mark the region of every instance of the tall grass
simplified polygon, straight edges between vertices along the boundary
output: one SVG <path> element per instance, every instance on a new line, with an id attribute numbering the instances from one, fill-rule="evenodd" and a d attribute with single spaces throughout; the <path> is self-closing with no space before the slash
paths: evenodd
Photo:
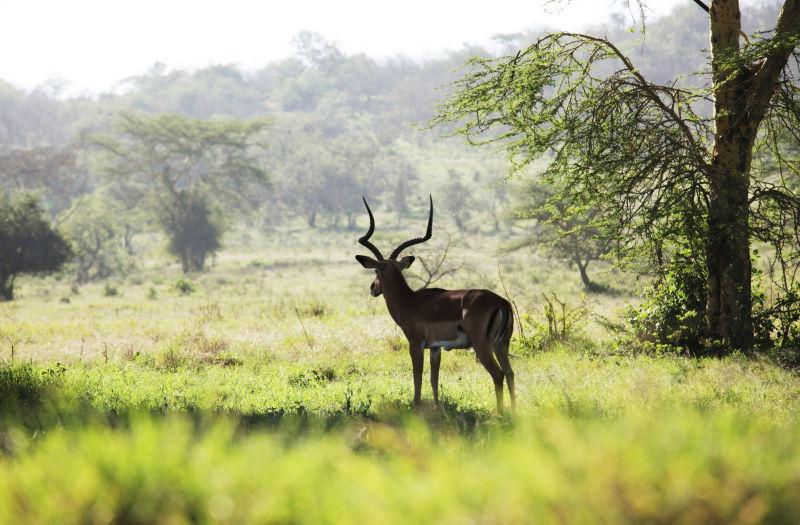
<path id="1" fill-rule="evenodd" d="M 0 464 L 0 521 L 7 523 L 431 523 L 596 523 L 658 522 L 663 523 L 791 523 L 800 511 L 800 450 L 798 422 L 745 417 L 730 411 L 673 410 L 656 414 L 642 410 L 623 418 L 578 420 L 557 414 L 520 420 L 514 426 L 499 426 L 479 440 L 463 440 L 458 434 L 438 433 L 413 417 L 398 427 L 369 421 L 350 425 L 341 433 L 315 433 L 287 442 L 280 433 L 257 432 L 238 433 L 233 422 L 217 422 L 199 430 L 179 418 L 157 421 L 136 418 L 126 429 L 92 425 L 70 432 L 54 430 L 32 441 L 12 431 L 4 436 L 9 457 Z"/>

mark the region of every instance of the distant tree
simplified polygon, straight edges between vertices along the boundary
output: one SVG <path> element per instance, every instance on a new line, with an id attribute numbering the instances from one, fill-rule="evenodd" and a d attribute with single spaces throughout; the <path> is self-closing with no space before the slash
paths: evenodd
<path id="1" fill-rule="evenodd" d="M 70 245 L 58 232 L 54 231 L 44 218 L 42 209 L 35 197 L 26 194 L 13 200 L 4 193 L 0 195 L 0 300 L 13 300 L 15 277 L 21 274 L 48 274 L 59 270 L 69 259 L 71 255 Z"/>
<path id="2" fill-rule="evenodd" d="M 128 235 L 130 227 L 114 209 L 112 204 L 104 200 L 100 196 L 94 195 L 75 203 L 73 208 L 64 213 L 67 217 L 60 225 L 71 244 L 74 253 L 73 262 L 76 282 L 80 284 L 99 279 L 104 279 L 116 274 L 122 273 L 133 267 L 132 247 Z"/>
<path id="3" fill-rule="evenodd" d="M 348 229 L 355 228 L 355 218 L 362 213 L 363 205 L 357 196 L 379 193 L 383 188 L 384 180 L 376 166 L 379 148 L 374 135 L 367 131 L 353 130 L 327 130 L 324 123 L 316 119 L 299 120 L 285 125 L 273 150 L 277 183 L 280 187 L 281 199 L 288 209 L 303 216 L 309 227 L 317 227 L 320 215 L 326 216 L 334 226 L 338 225 L 342 217 L 346 217 Z"/>
<path id="4" fill-rule="evenodd" d="M 66 123 L 67 119 L 72 115 L 67 115 L 70 103 L 59 101 L 55 96 L 55 90 L 39 88 L 27 93 L 0 79 L 0 144 L 26 149 L 46 145 L 60 145 L 67 142 L 71 134 Z"/>
<path id="5" fill-rule="evenodd" d="M 205 195 L 187 190 L 178 190 L 176 197 L 172 205 L 159 210 L 159 221 L 169 238 L 169 251 L 180 259 L 183 272 L 204 270 L 206 258 L 217 251 L 221 246 L 221 240 L 223 229 L 218 215 L 213 212 L 208 199 Z"/>
<path id="6" fill-rule="evenodd" d="M 219 249 L 223 223 L 214 218 L 211 209 L 216 206 L 237 210 L 253 209 L 258 206 L 268 179 L 258 155 L 265 149 L 260 137 L 267 124 L 264 120 L 242 121 L 231 119 L 200 120 L 178 115 L 164 115 L 150 116 L 123 112 L 118 118 L 112 134 L 94 136 L 93 143 L 107 154 L 104 170 L 117 185 L 115 194 L 130 207 L 145 204 L 159 217 L 158 223 L 169 239 L 171 251 L 180 258 L 184 271 L 203 269 L 206 256 Z M 191 233 L 192 228 L 199 230 L 197 236 Z"/>
<path id="7" fill-rule="evenodd" d="M 376 156 L 373 179 L 381 179 L 380 185 L 389 194 L 388 199 L 391 208 L 396 212 L 398 223 L 409 210 L 408 200 L 410 195 L 414 194 L 414 189 L 419 179 L 418 173 L 414 165 L 401 153 L 394 148 L 386 147 Z"/>
<path id="8" fill-rule="evenodd" d="M 145 74 L 128 78 L 124 82 L 129 89 L 120 97 L 129 107 L 150 113 L 176 112 L 188 116 L 205 119 L 220 116 L 244 118 L 264 114 L 263 98 L 236 67 L 229 65 L 214 65 L 192 72 L 173 70 L 168 71 L 164 64 L 156 63 Z"/>
<path id="9" fill-rule="evenodd" d="M 554 197 L 553 189 L 544 184 L 530 181 L 519 187 L 512 211 L 513 219 L 526 229 L 527 235 L 510 245 L 509 249 L 514 250 L 529 246 L 543 247 L 558 257 L 563 258 L 578 269 L 582 283 L 587 291 L 598 291 L 603 288 L 590 279 L 587 269 L 590 263 L 599 260 L 611 251 L 611 244 L 592 223 L 597 214 L 597 209 L 578 210 L 570 208 L 565 202 Z"/>
<path id="10" fill-rule="evenodd" d="M 765 153 L 773 153 L 783 173 L 800 173 L 796 159 L 784 155 L 775 130 L 792 129 L 794 142 L 800 137 L 800 91 L 797 87 L 800 58 L 800 0 L 785 0 L 772 30 L 741 40 L 742 19 L 738 0 L 712 0 L 710 8 L 701 0 L 695 14 L 709 21 L 710 57 L 706 74 L 697 88 L 687 88 L 675 81 L 660 83 L 647 79 L 630 58 L 607 38 L 564 32 L 548 34 L 510 57 L 471 60 L 472 71 L 457 83 L 457 92 L 443 105 L 438 121 L 461 123 L 459 131 L 475 142 L 504 141 L 516 167 L 525 167 L 541 157 L 548 161 L 543 176 L 567 202 L 600 210 L 596 221 L 616 238 L 618 250 L 648 252 L 655 267 L 665 268 L 663 255 L 690 252 L 693 259 L 703 260 L 706 297 L 704 312 L 694 312 L 705 319 L 704 337 L 711 351 L 754 348 L 751 242 L 755 240 L 771 244 L 778 257 L 800 261 L 797 238 L 800 227 L 800 199 L 785 183 L 783 174 L 765 170 L 760 160 Z"/>
<path id="11" fill-rule="evenodd" d="M 472 190 L 464 182 L 461 174 L 452 169 L 449 169 L 447 181 L 443 186 L 442 191 L 445 196 L 443 207 L 455 223 L 460 232 L 464 232 L 467 228 L 472 215 L 474 200 L 472 196 Z"/>
<path id="12" fill-rule="evenodd" d="M 0 186 L 17 191 L 38 191 L 43 193 L 47 208 L 53 218 L 70 207 L 75 198 L 88 191 L 88 177 L 84 170 L 79 168 L 77 159 L 78 149 L 74 143 L 63 147 L 0 148 Z"/>

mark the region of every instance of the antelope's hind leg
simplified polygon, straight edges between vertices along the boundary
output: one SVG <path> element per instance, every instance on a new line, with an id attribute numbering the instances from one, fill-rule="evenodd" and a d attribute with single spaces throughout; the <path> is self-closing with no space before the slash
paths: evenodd
<path id="1" fill-rule="evenodd" d="M 512 412 L 513 414 L 516 410 L 516 399 L 514 381 L 514 373 L 511 367 L 509 356 L 509 347 L 510 341 L 506 340 L 498 342 L 495 351 L 495 355 L 505 378 L 509 392 Z"/>
<path id="2" fill-rule="evenodd" d="M 504 412 L 503 403 L 503 386 L 504 372 L 498 364 L 491 350 L 491 346 L 488 342 L 482 341 L 480 345 L 474 346 L 476 356 L 484 367 L 490 374 L 494 383 L 497 403 L 497 411 L 500 415 Z"/>

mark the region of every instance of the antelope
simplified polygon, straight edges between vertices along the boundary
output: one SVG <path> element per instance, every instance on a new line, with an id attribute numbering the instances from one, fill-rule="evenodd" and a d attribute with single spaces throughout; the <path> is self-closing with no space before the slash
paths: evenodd
<path id="1" fill-rule="evenodd" d="M 413 371 L 414 389 L 414 406 L 421 404 L 421 386 L 425 348 L 430 349 L 431 383 L 434 405 L 438 405 L 438 380 L 442 349 L 447 350 L 472 348 L 477 358 L 491 376 L 494 383 L 498 413 L 503 413 L 503 380 L 507 381 L 512 410 L 515 410 L 514 374 L 509 361 L 509 344 L 513 329 L 513 317 L 510 302 L 491 291 L 482 289 L 450 290 L 435 288 L 411 290 L 403 274 L 415 260 L 415 256 L 398 257 L 404 249 L 428 241 L 432 236 L 433 205 L 431 196 L 427 230 L 424 237 L 413 238 L 402 243 L 394 249 L 388 259 L 384 258 L 379 249 L 369 241 L 375 229 L 375 219 L 366 199 L 362 196 L 370 221 L 368 232 L 358 239 L 359 243 L 371 251 L 375 258 L 356 254 L 355 259 L 365 268 L 374 270 L 376 275 L 370 287 L 372 297 L 383 295 L 390 315 L 403 332 L 408 342 Z"/>

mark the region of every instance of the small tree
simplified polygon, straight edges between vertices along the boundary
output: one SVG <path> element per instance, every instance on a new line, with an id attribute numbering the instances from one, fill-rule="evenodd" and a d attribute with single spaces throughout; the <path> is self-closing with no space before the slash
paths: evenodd
<path id="1" fill-rule="evenodd" d="M 442 189 L 444 194 L 448 196 L 444 202 L 444 208 L 452 218 L 460 232 L 464 232 L 467 228 L 472 215 L 473 198 L 470 190 L 464 182 L 461 175 L 451 168 L 448 172 L 448 180 Z"/>
<path id="2" fill-rule="evenodd" d="M 264 147 L 259 138 L 267 124 L 265 120 L 242 121 L 235 119 L 200 120 L 179 115 L 164 115 L 150 116 L 124 112 L 117 120 L 113 134 L 94 137 L 94 144 L 107 153 L 106 172 L 118 186 L 116 190 L 119 198 L 131 208 L 143 203 L 153 211 L 169 240 L 170 251 L 180 258 L 184 271 L 199 270 L 205 266 L 205 257 L 219 248 L 223 231 L 221 221 L 212 217 L 211 206 L 226 203 L 233 209 L 254 208 L 259 205 L 268 180 L 258 155 Z"/>
<path id="3" fill-rule="evenodd" d="M 54 231 L 43 217 L 43 211 L 36 198 L 28 195 L 13 200 L 4 194 L 0 194 L 0 300 L 13 300 L 15 277 L 20 274 L 45 274 L 57 271 L 68 261 L 71 255 L 70 245 L 58 232 Z"/>
<path id="4" fill-rule="evenodd" d="M 169 251 L 180 259 L 183 272 L 204 270 L 206 258 L 217 251 L 221 246 L 222 227 L 219 218 L 215 216 L 207 199 L 203 194 L 182 190 L 177 193 L 172 206 L 164 208 L 159 212 L 159 221 L 169 238 Z"/>
<path id="5" fill-rule="evenodd" d="M 599 260 L 610 251 L 610 243 L 592 223 L 597 213 L 597 208 L 577 209 L 554 197 L 554 192 L 548 185 L 530 181 L 521 188 L 512 211 L 514 219 L 526 227 L 529 234 L 509 247 L 513 251 L 528 246 L 538 246 L 546 248 L 559 258 L 563 258 L 578 269 L 582 283 L 588 291 L 599 291 L 603 288 L 590 279 L 587 270 L 590 263 Z"/>
<path id="6" fill-rule="evenodd" d="M 123 223 L 118 214 L 114 213 L 109 203 L 95 196 L 80 200 L 64 214 L 68 217 L 62 222 L 62 229 L 72 245 L 74 253 L 74 263 L 75 281 L 82 284 L 94 280 L 107 278 L 117 273 L 123 272 L 133 267 L 132 250 L 129 238 L 130 226 Z"/>
<path id="7" fill-rule="evenodd" d="M 463 259 L 453 259 L 452 253 L 455 243 L 450 232 L 441 229 L 437 234 L 439 240 L 429 246 L 421 246 L 413 252 L 418 259 L 419 265 L 415 272 L 408 276 L 418 279 L 422 283 L 420 288 L 428 288 L 442 279 L 451 277 L 464 268 L 466 264 Z"/>

